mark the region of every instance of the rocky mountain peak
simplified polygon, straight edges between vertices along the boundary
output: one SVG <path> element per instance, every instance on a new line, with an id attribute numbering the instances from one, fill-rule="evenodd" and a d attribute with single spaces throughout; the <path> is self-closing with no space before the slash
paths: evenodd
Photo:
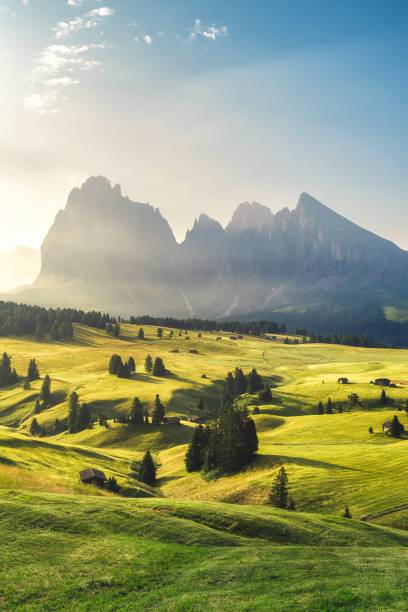
<path id="1" fill-rule="evenodd" d="M 269 208 L 255 201 L 253 202 L 243 202 L 237 207 L 232 216 L 231 220 L 226 229 L 230 232 L 239 233 L 248 229 L 255 229 L 260 231 L 265 227 L 272 227 L 274 222 L 274 216 Z"/>

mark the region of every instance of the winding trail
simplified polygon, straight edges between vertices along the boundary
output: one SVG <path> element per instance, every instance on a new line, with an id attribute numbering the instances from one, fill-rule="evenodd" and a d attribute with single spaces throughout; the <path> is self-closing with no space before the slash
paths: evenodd
<path id="1" fill-rule="evenodd" d="M 362 521 L 366 521 L 379 517 L 399 511 L 408 508 L 408 503 L 402 505 L 374 513 L 365 516 L 360 519 Z"/>

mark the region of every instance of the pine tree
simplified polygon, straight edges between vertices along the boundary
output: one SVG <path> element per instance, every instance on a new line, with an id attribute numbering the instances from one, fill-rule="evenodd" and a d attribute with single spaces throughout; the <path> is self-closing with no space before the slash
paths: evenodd
<path id="1" fill-rule="evenodd" d="M 78 411 L 77 423 L 76 430 L 77 432 L 82 431 L 90 426 L 91 422 L 91 414 L 89 405 L 87 403 L 83 403 Z"/>
<path id="2" fill-rule="evenodd" d="M 15 377 L 11 368 L 11 360 L 8 356 L 6 352 L 4 352 L 0 364 L 0 387 L 5 387 L 13 384 Z"/>
<path id="3" fill-rule="evenodd" d="M 39 371 L 36 363 L 35 359 L 31 359 L 29 364 L 27 377 L 28 377 L 30 381 L 33 381 L 39 379 L 40 377 Z"/>
<path id="4" fill-rule="evenodd" d="M 223 407 L 227 402 L 232 403 L 236 397 L 235 384 L 234 378 L 231 372 L 229 372 L 224 383 L 222 402 Z"/>
<path id="5" fill-rule="evenodd" d="M 187 472 L 201 471 L 204 463 L 204 448 L 203 444 L 204 438 L 204 431 L 202 425 L 198 425 L 195 429 L 193 433 L 192 439 L 187 451 L 185 458 L 185 463 Z"/>
<path id="6" fill-rule="evenodd" d="M 48 405 L 51 399 L 51 381 L 49 376 L 48 373 L 45 377 L 41 387 L 40 398 L 45 406 Z"/>
<path id="7" fill-rule="evenodd" d="M 125 363 L 120 366 L 117 375 L 120 378 L 129 378 L 130 376 L 130 370 L 128 364 L 129 363 Z"/>
<path id="8" fill-rule="evenodd" d="M 38 323 L 36 327 L 35 332 L 36 339 L 40 341 L 44 339 L 45 335 L 45 327 L 43 323 Z"/>
<path id="9" fill-rule="evenodd" d="M 157 334 L 158 338 L 162 338 L 163 333 L 163 329 L 162 328 L 158 328 L 157 330 Z"/>
<path id="10" fill-rule="evenodd" d="M 255 368 L 254 367 L 248 376 L 248 393 L 253 394 L 263 389 L 264 385 L 262 379 L 262 378 L 257 372 Z"/>
<path id="11" fill-rule="evenodd" d="M 119 323 L 117 323 L 114 325 L 113 332 L 113 336 L 115 337 L 119 337 L 120 333 L 120 327 Z"/>
<path id="12" fill-rule="evenodd" d="M 352 517 L 352 516 L 349 509 L 348 505 L 346 505 L 345 510 L 343 514 L 343 517 L 346 518 L 351 519 Z"/>
<path id="13" fill-rule="evenodd" d="M 265 402 L 263 403 L 268 403 L 272 402 L 272 395 L 271 390 L 268 384 L 266 384 L 264 389 L 260 390 L 258 396 L 260 401 Z"/>
<path id="14" fill-rule="evenodd" d="M 368 430 L 370 434 L 373 434 L 373 429 L 371 425 Z"/>
<path id="15" fill-rule="evenodd" d="M 388 398 L 385 389 L 383 389 L 381 395 L 381 400 L 382 404 L 386 405 L 388 402 Z"/>
<path id="16" fill-rule="evenodd" d="M 158 377 L 162 377 L 166 375 L 166 369 L 162 360 L 160 357 L 156 357 L 153 367 L 153 375 Z"/>
<path id="17" fill-rule="evenodd" d="M 242 395 L 240 394 L 246 393 L 248 385 L 248 381 L 243 373 L 242 369 L 237 367 L 234 372 L 235 394 L 237 396 Z"/>
<path id="18" fill-rule="evenodd" d="M 110 360 L 108 368 L 109 369 L 109 373 L 117 376 L 120 370 L 123 365 L 122 360 L 120 356 L 116 354 L 113 354 Z"/>
<path id="19" fill-rule="evenodd" d="M 155 400 L 152 418 L 152 424 L 155 425 L 160 425 L 163 421 L 165 414 L 165 409 L 162 403 L 161 403 L 159 395 L 157 393 Z"/>
<path id="20" fill-rule="evenodd" d="M 400 438 L 401 434 L 401 433 L 404 429 L 404 426 L 400 423 L 398 418 L 395 414 L 391 422 L 391 427 L 390 431 L 392 436 L 396 438 Z"/>
<path id="21" fill-rule="evenodd" d="M 106 486 L 109 491 L 115 492 L 119 492 L 120 488 L 115 477 L 113 476 L 112 476 L 107 479 Z"/>
<path id="22" fill-rule="evenodd" d="M 130 413 L 130 423 L 136 425 L 143 424 L 144 420 L 143 415 L 143 408 L 141 403 L 138 397 L 135 397 L 133 401 L 132 407 Z"/>
<path id="23" fill-rule="evenodd" d="M 284 466 L 281 466 L 277 475 L 275 479 L 269 496 L 269 504 L 279 508 L 287 508 L 288 504 L 288 478 Z"/>
<path id="24" fill-rule="evenodd" d="M 59 329 L 59 325 L 57 321 L 55 320 L 50 329 L 50 336 L 52 340 L 59 341 L 60 339 Z"/>
<path id="25" fill-rule="evenodd" d="M 42 409 L 41 406 L 40 401 L 38 398 L 35 403 L 34 411 L 37 415 L 38 414 L 40 413 Z"/>
<path id="26" fill-rule="evenodd" d="M 317 412 L 317 414 L 324 414 L 324 407 L 322 402 L 320 401 L 318 405 Z"/>
<path id="27" fill-rule="evenodd" d="M 144 339 L 144 332 L 143 328 L 140 328 L 138 332 L 138 339 Z"/>
<path id="28" fill-rule="evenodd" d="M 152 486 L 155 484 L 156 476 L 156 467 L 153 461 L 151 454 L 149 450 L 147 450 L 144 456 L 140 467 L 139 474 L 139 480 L 144 483 Z"/>
<path id="29" fill-rule="evenodd" d="M 136 371 L 136 368 L 134 358 L 131 356 L 128 361 L 128 364 L 130 372 L 132 373 Z"/>
<path id="30" fill-rule="evenodd" d="M 79 404 L 79 399 L 77 394 L 74 390 L 71 394 L 69 398 L 69 412 L 68 416 L 69 432 L 72 433 L 77 433 L 78 420 Z"/>
<path id="31" fill-rule="evenodd" d="M 331 398 L 329 397 L 326 408 L 326 414 L 332 414 L 333 412 L 333 407 Z"/>
<path id="32" fill-rule="evenodd" d="M 41 431 L 41 428 L 38 423 L 36 418 L 33 418 L 33 419 L 30 426 L 30 434 L 34 436 L 40 435 Z"/>
<path id="33" fill-rule="evenodd" d="M 145 370 L 147 373 L 151 373 L 153 368 L 153 362 L 151 357 L 150 354 L 148 354 L 145 360 Z"/>

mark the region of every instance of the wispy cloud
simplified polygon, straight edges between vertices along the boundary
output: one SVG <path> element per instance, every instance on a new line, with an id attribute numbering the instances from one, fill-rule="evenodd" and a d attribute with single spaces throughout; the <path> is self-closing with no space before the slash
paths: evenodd
<path id="1" fill-rule="evenodd" d="M 15 11 L 13 11 L 6 5 L 0 5 L 0 14 L 5 14 L 10 16 L 15 17 L 16 15 Z"/>
<path id="2" fill-rule="evenodd" d="M 109 7 L 100 7 L 90 11 L 83 16 L 77 16 L 68 21 L 60 21 L 52 28 L 55 34 L 55 38 L 59 40 L 70 37 L 72 35 L 81 30 L 88 30 L 97 27 L 105 17 L 108 17 L 113 15 L 115 11 Z"/>
<path id="3" fill-rule="evenodd" d="M 60 21 L 52 29 L 57 43 L 46 47 L 38 56 L 30 76 L 30 87 L 31 91 L 24 101 L 26 107 L 39 114 L 53 113 L 58 112 L 58 102 L 65 99 L 67 89 L 74 86 L 78 86 L 88 80 L 91 72 L 101 65 L 101 60 L 95 57 L 95 52 L 105 50 L 108 46 L 104 43 L 97 43 L 67 44 L 65 41 L 80 31 L 87 31 L 97 27 L 105 18 L 114 15 L 114 10 L 109 7 L 99 7 L 88 12 L 81 16 L 77 16 L 68 21 Z M 82 5 L 84 0 L 68 0 L 68 4 L 75 6 Z"/>
<path id="4" fill-rule="evenodd" d="M 193 28 L 189 33 L 187 40 L 188 42 L 192 42 L 196 40 L 200 37 L 204 38 L 208 40 L 215 40 L 220 37 L 228 36 L 228 27 L 225 25 L 219 27 L 214 24 L 206 27 L 203 27 L 201 19 L 195 19 Z"/>
<path id="5" fill-rule="evenodd" d="M 151 36 L 146 34 L 143 38 L 144 42 L 149 46 L 151 46 L 153 41 L 153 40 Z"/>

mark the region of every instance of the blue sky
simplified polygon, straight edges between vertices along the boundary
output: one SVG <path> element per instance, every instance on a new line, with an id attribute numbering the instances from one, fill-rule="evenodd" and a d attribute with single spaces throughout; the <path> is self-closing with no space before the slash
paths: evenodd
<path id="1" fill-rule="evenodd" d="M 69 190 L 92 174 L 103 174 L 122 185 L 123 192 L 138 201 L 147 201 L 159 207 L 180 240 L 196 216 L 204 211 L 226 224 L 238 202 L 256 199 L 276 211 L 284 206 L 295 207 L 299 193 L 305 190 L 354 221 L 408 248 L 405 226 L 407 201 L 407 116 L 408 3 L 399 1 L 353 0 L 227 0 L 0 0 L 0 75 L 2 86 L 0 125 L 0 200 L 7 211 L 7 223 L 0 228 L 0 250 L 20 243 L 38 248 L 57 210 L 63 207 Z"/>

